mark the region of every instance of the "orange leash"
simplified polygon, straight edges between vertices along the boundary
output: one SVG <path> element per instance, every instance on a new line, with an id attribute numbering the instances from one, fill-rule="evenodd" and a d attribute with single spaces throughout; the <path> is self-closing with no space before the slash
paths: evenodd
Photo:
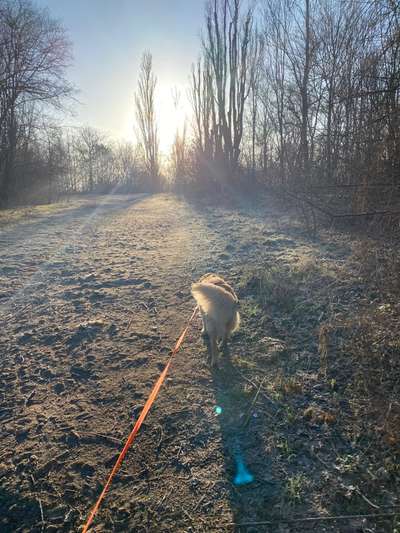
<path id="1" fill-rule="evenodd" d="M 86 533 L 91 525 L 94 518 L 106 493 L 110 486 L 115 475 L 122 463 L 133 441 L 148 413 L 165 379 L 174 356 L 179 350 L 186 335 L 187 331 L 199 308 L 196 307 L 193 312 L 184 329 L 178 339 L 171 353 L 171 355 L 165 367 L 154 386 L 152 391 L 143 408 L 130 434 L 127 439 L 125 444 L 107 480 L 101 493 L 88 518 L 83 528 L 82 533 Z"/>

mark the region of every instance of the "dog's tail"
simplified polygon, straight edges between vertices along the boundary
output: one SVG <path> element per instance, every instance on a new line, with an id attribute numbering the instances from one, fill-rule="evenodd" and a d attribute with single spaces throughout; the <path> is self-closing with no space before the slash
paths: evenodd
<path id="1" fill-rule="evenodd" d="M 232 306 L 236 307 L 239 301 L 230 293 L 221 287 L 211 283 L 199 282 L 201 283 L 194 283 L 191 288 L 191 292 L 198 305 L 206 312 L 209 312 L 216 307 L 221 306 Z"/>
<path id="2" fill-rule="evenodd" d="M 198 305 L 203 311 L 205 313 L 211 316 L 214 316 L 218 313 L 222 312 L 227 318 L 231 315 L 232 325 L 232 331 L 236 330 L 239 326 L 240 320 L 239 314 L 237 310 L 239 305 L 237 298 L 232 294 L 219 286 L 211 283 L 200 282 L 192 284 L 191 292 Z"/>

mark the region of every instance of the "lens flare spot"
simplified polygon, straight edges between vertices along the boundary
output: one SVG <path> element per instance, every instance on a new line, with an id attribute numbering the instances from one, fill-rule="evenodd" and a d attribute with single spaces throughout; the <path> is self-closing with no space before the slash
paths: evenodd
<path id="1" fill-rule="evenodd" d="M 244 464 L 241 460 L 237 459 L 236 458 L 237 467 L 237 471 L 236 475 L 234 479 L 234 484 L 240 486 L 238 485 L 242 485 L 250 483 L 254 480 L 254 476 L 249 472 Z"/>

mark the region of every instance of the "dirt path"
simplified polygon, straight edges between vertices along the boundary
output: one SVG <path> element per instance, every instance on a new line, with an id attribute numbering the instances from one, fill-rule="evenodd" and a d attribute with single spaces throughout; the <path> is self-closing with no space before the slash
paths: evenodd
<path id="1" fill-rule="evenodd" d="M 333 410 L 332 385 L 320 381 L 316 329 L 329 313 L 339 312 L 356 287 L 351 277 L 337 277 L 348 252 L 344 246 L 310 243 L 296 228 L 290 230 L 276 209 L 269 207 L 206 208 L 165 194 L 151 197 L 98 198 L 29 222 L 21 221 L 0 231 L 0 346 L 1 358 L 0 531 L 77 531 L 97 497 L 118 452 L 166 359 L 170 348 L 193 307 L 189 284 L 209 270 L 220 273 L 232 282 L 241 295 L 243 325 L 231 343 L 232 363 L 224 362 L 221 371 L 209 372 L 199 334 L 200 325 L 197 321 L 182 352 L 177 357 L 167 382 L 103 504 L 95 523 L 94 531 L 233 531 L 233 524 L 298 516 L 322 516 L 347 510 L 349 514 L 378 512 L 362 499 L 352 508 L 342 493 L 349 489 L 334 460 L 351 452 L 351 440 L 332 423 L 320 424 L 312 411 L 303 415 L 311 406 L 329 414 Z M 265 290 L 271 301 L 270 310 L 260 307 L 260 295 L 254 287 L 254 272 L 263 267 L 274 273 L 276 266 L 291 271 L 301 266 L 297 285 L 267 286 Z M 314 531 L 362 531 L 360 520 L 352 519 L 343 526 L 318 523 Z M 311 525 L 279 523 L 271 526 L 271 531 L 311 531 Z M 245 466 L 255 480 L 241 486 L 237 478 Z M 390 531 L 384 522 L 370 531 Z M 267 526 L 254 527 L 248 531 L 266 531 Z M 318 276 L 308 277 L 318 263 Z M 332 500 L 332 490 L 338 491 L 338 500 Z M 298 309 L 294 323 L 291 307 Z M 273 298 L 280 298 L 275 310 Z"/>

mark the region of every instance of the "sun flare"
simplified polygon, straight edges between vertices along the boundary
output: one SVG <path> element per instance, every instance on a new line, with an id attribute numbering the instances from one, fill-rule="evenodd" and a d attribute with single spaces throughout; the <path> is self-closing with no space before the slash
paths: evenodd
<path id="1" fill-rule="evenodd" d="M 182 132 L 185 122 L 190 113 L 190 108 L 187 96 L 187 89 L 184 85 L 178 86 L 172 83 L 170 84 L 165 83 L 159 85 L 156 90 L 156 109 L 158 128 L 160 152 L 169 153 L 177 131 Z"/>

